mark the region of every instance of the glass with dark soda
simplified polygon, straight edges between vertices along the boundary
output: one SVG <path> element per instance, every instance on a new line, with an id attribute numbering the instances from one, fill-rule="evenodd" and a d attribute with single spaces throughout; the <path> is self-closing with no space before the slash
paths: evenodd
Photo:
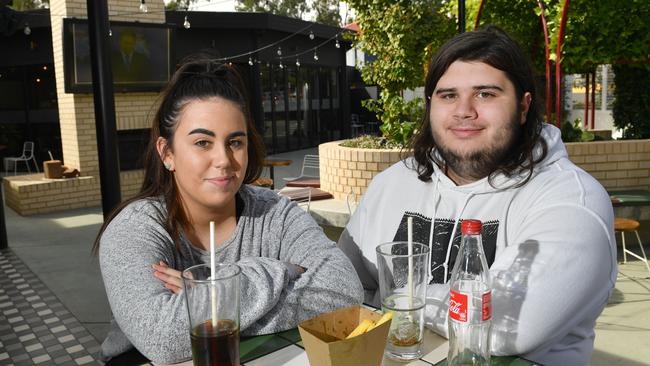
<path id="1" fill-rule="evenodd" d="M 194 366 L 239 366 L 239 330 L 240 268 L 234 264 L 219 263 L 215 265 L 214 275 L 212 275 L 210 266 L 203 264 L 194 266 L 183 271 L 182 276 L 187 309 L 190 322 L 190 333 L 193 362 Z"/>

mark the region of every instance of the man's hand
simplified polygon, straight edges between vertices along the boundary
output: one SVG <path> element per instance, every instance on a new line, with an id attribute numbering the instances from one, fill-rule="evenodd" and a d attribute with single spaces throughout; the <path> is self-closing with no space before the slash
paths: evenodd
<path id="1" fill-rule="evenodd" d="M 180 294 L 182 287 L 181 272 L 171 268 L 165 263 L 165 262 L 161 261 L 157 264 L 153 264 L 152 266 L 154 270 L 154 276 L 163 282 L 164 286 L 175 294 Z"/>

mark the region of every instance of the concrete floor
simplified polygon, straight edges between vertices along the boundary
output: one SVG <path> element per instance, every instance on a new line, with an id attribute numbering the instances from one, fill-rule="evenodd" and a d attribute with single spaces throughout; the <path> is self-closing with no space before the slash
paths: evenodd
<path id="1" fill-rule="evenodd" d="M 101 208 L 71 210 L 58 213 L 37 215 L 26 217 L 19 216 L 13 210 L 6 208 L 5 215 L 10 249 L 28 266 L 92 335 L 101 343 L 107 332 L 110 313 L 97 261 L 90 253 L 93 241 L 102 221 Z M 650 274 L 640 261 L 628 259 L 629 263 L 620 265 L 616 290 L 596 326 L 595 350 L 590 364 L 595 366 L 616 365 L 629 366 L 650 365 Z M 297 152 L 274 155 L 274 157 L 293 159 L 294 163 L 288 167 L 275 168 L 277 190 L 283 186 L 282 177 L 299 175 L 303 155 L 317 153 L 316 148 Z M 642 221 L 642 241 L 650 244 L 650 221 Z M 633 250 L 638 251 L 635 238 L 628 236 Z"/>

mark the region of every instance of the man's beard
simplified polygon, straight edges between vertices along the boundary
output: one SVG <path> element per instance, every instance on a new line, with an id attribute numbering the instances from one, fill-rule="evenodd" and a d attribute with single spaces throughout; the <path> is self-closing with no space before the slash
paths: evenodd
<path id="1" fill-rule="evenodd" d="M 501 132 L 497 139 L 489 142 L 491 144 L 484 148 L 477 150 L 466 152 L 455 151 L 444 144 L 444 139 L 435 132 L 432 127 L 434 141 L 436 142 L 436 151 L 443 160 L 445 167 L 452 170 L 457 175 L 466 179 L 479 180 L 490 175 L 504 162 L 515 144 L 518 140 L 522 130 L 522 126 L 518 123 L 519 109 L 513 115 L 509 123 Z"/>

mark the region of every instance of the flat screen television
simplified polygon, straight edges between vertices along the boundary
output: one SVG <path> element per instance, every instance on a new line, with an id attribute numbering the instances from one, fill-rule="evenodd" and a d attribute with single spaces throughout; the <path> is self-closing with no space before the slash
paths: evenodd
<path id="1" fill-rule="evenodd" d="M 110 54 L 115 92 L 127 92 L 160 91 L 169 80 L 170 75 L 171 45 L 171 25 L 130 22 L 110 22 L 110 28 L 111 32 L 109 36 Z M 65 91 L 69 93 L 92 93 L 91 63 L 88 24 L 86 19 L 64 19 L 63 30 L 64 61 L 65 77 Z"/>

